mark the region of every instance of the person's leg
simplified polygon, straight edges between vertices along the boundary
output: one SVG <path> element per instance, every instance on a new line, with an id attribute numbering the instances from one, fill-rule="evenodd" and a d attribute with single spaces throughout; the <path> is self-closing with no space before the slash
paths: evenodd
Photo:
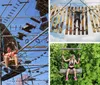
<path id="1" fill-rule="evenodd" d="M 9 57 L 5 55 L 4 58 L 5 65 L 8 69 Z"/>
<path id="2" fill-rule="evenodd" d="M 18 58 L 16 54 L 12 57 L 14 57 L 16 67 L 18 67 Z"/>
<path id="3" fill-rule="evenodd" d="M 66 80 L 68 80 L 68 77 L 70 69 L 68 67 L 66 74 Z"/>
<path id="4" fill-rule="evenodd" d="M 74 74 L 74 80 L 77 80 L 76 74 L 76 70 L 77 69 L 73 68 Z"/>

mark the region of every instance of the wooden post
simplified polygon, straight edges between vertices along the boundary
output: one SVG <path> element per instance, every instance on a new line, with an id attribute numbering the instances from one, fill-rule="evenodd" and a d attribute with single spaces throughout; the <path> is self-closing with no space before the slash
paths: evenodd
<path id="1" fill-rule="evenodd" d="M 78 22 L 78 35 L 80 35 L 80 22 Z M 80 13 L 80 7 L 77 8 Z M 80 15 L 79 18 L 80 20 Z"/>
<path id="2" fill-rule="evenodd" d="M 73 12 L 71 12 L 70 15 L 70 27 L 69 34 L 72 35 L 72 29 L 73 25 L 72 27 L 73 17 Z M 73 10 L 73 7 L 71 7 L 71 10 Z"/>
<path id="3" fill-rule="evenodd" d="M 76 23 L 74 22 L 74 27 L 73 34 L 76 35 Z M 74 20 L 75 22 L 76 17 L 74 12 Z M 74 11 L 77 11 L 77 7 L 75 7 Z"/>
<path id="4" fill-rule="evenodd" d="M 95 34 L 96 30 L 94 24 L 94 23 L 92 15 L 92 11 L 90 10 L 89 9 L 90 19 L 92 26 L 93 31 Z"/>
<path id="5" fill-rule="evenodd" d="M 62 10 L 61 16 L 62 20 L 60 24 L 59 33 L 62 33 L 64 21 L 65 20 L 66 8 Z"/>
<path id="6" fill-rule="evenodd" d="M 66 26 L 65 34 L 68 34 L 68 30 L 69 22 L 70 11 L 70 7 L 68 7 L 67 15 Z"/>
<path id="7" fill-rule="evenodd" d="M 84 7 L 82 7 L 82 35 L 84 35 L 84 20 L 85 22 L 84 17 Z"/>
<path id="8" fill-rule="evenodd" d="M 96 23 L 97 32 L 100 32 L 99 27 L 100 29 L 99 24 L 100 26 L 100 18 L 97 17 L 97 16 L 93 16 L 95 17 L 95 23 L 96 21 L 95 25 Z M 94 9 L 97 9 L 93 11 L 95 12 L 99 15 L 99 12 L 97 6 L 94 7 Z M 99 17 L 100 17 L 100 16 L 99 16 Z"/>

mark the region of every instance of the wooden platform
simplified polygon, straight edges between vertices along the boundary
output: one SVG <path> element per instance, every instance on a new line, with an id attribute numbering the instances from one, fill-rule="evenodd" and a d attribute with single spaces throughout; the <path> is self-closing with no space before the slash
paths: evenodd
<path id="1" fill-rule="evenodd" d="M 26 70 L 23 66 L 19 66 L 17 70 L 14 68 L 16 67 L 10 66 L 11 70 L 10 69 L 10 73 L 8 73 L 2 76 L 1 80 L 4 81 L 16 76 L 20 74 Z"/>
<path id="2" fill-rule="evenodd" d="M 100 14 L 99 16 L 100 10 L 100 5 L 96 6 L 92 6 L 89 8 L 95 9 L 97 10 L 90 10 L 90 12 L 88 7 L 73 7 L 69 6 L 65 8 L 62 10 L 61 9 L 63 7 L 59 7 L 55 6 L 54 8 L 56 8 L 51 10 L 51 19 L 50 17 L 51 21 L 51 27 L 52 31 L 50 32 L 55 32 L 62 33 L 62 30 L 65 30 L 65 35 L 88 35 L 89 32 L 88 31 L 89 26 L 88 22 L 91 22 L 91 24 L 93 32 L 100 32 L 100 16 L 99 18 Z M 76 23 L 74 22 L 75 18 L 75 13 L 70 10 L 78 11 L 82 11 L 82 14 L 81 12 L 80 17 L 81 23 L 77 22 Z M 53 14 L 54 16 L 54 11 L 55 9 L 55 13 L 56 13 L 60 10 L 60 11 L 56 16 L 52 18 Z M 57 21 L 58 16 L 59 18 Z M 54 30 L 56 29 L 57 31 Z M 58 11 L 56 11 L 57 9 Z M 55 19 L 56 17 L 56 21 Z"/>

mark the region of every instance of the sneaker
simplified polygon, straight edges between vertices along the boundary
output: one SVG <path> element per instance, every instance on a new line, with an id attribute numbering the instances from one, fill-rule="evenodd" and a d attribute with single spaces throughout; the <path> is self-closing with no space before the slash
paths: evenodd
<path id="1" fill-rule="evenodd" d="M 8 72 L 8 68 L 6 68 L 8 67 L 4 68 L 4 70 L 7 74 Z"/>
<path id="2" fill-rule="evenodd" d="M 77 77 L 74 77 L 74 80 L 77 81 Z"/>
<path id="3" fill-rule="evenodd" d="M 16 66 L 15 69 L 17 70 L 19 67 L 20 66 Z"/>
<path id="4" fill-rule="evenodd" d="M 66 77 L 66 81 L 68 81 L 68 77 Z"/>

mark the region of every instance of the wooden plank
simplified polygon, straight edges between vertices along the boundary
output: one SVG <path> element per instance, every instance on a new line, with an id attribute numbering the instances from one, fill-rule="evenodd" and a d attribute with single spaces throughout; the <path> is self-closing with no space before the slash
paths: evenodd
<path id="1" fill-rule="evenodd" d="M 73 12 L 71 12 L 70 15 L 70 25 L 69 34 L 72 35 L 72 28 L 73 16 Z M 73 7 L 71 7 L 71 10 L 73 10 Z"/>
<path id="2" fill-rule="evenodd" d="M 93 15 L 92 17 L 92 12 L 93 11 L 89 10 L 90 18 L 91 23 L 94 34 L 96 31 L 96 30 L 94 26 Z M 90 6 L 90 8 L 91 8 L 91 7 Z"/>
<path id="3" fill-rule="evenodd" d="M 68 9 L 67 15 L 66 26 L 65 34 L 68 34 L 68 30 L 69 20 L 70 11 L 70 7 L 68 7 L 67 11 Z"/>
<path id="4" fill-rule="evenodd" d="M 12 69 L 10 73 L 8 73 L 3 76 L 2 76 L 1 80 L 4 81 L 14 77 L 18 75 L 19 74 L 20 74 L 26 70 L 23 66 L 19 66 L 18 69 L 15 70 L 15 67 L 9 67 Z"/>
<path id="5" fill-rule="evenodd" d="M 61 13 L 62 18 L 60 26 L 59 33 L 62 33 L 64 21 L 65 19 L 66 9 L 63 9 L 62 14 Z"/>
<path id="6" fill-rule="evenodd" d="M 84 18 L 85 20 L 84 16 L 85 18 L 84 14 L 85 16 L 84 12 L 85 8 L 83 6 L 82 9 L 82 21 L 81 19 L 82 25 L 82 35 L 84 35 L 84 20 L 85 22 Z"/>
<path id="7" fill-rule="evenodd" d="M 74 23 L 74 27 L 73 34 L 76 35 L 76 23 Z M 74 14 L 74 21 L 76 19 L 75 12 Z M 77 11 L 77 7 L 75 7 L 74 11 Z"/>
<path id="8" fill-rule="evenodd" d="M 57 11 L 57 6 L 53 6 L 53 8 L 54 9 L 50 10 L 50 14 L 51 16 L 55 15 L 55 14 Z"/>
<path id="9" fill-rule="evenodd" d="M 61 13 L 60 11 L 57 15 L 56 26 L 54 30 L 54 32 L 58 32 L 59 31 L 59 27 L 61 15 Z"/>
<path id="10" fill-rule="evenodd" d="M 81 48 L 62 48 L 59 50 L 81 50 Z"/>
<path id="11" fill-rule="evenodd" d="M 99 33 L 100 31 L 100 17 L 99 19 Z M 98 8 L 100 14 L 100 5 L 98 5 Z"/>
<path id="12" fill-rule="evenodd" d="M 51 29 L 51 33 L 55 28 L 56 30 L 57 20 L 59 17 L 59 12 L 51 21 L 52 25 Z M 58 8 L 58 7 L 57 6 L 57 8 Z"/>
<path id="13" fill-rule="evenodd" d="M 85 19 L 86 17 L 85 21 L 86 31 L 86 35 L 88 35 L 88 18 L 87 7 L 85 7 L 86 12 L 85 13 Z"/>
<path id="14" fill-rule="evenodd" d="M 96 10 L 95 11 L 98 15 L 99 17 L 97 17 L 98 27 L 97 32 L 100 32 L 100 15 L 99 15 L 100 11 L 98 7 L 100 6 L 95 6 Z"/>
<path id="15" fill-rule="evenodd" d="M 55 28 L 55 27 L 57 16 L 53 17 L 55 18 L 50 18 L 50 21 L 52 24 L 50 31 L 52 32 Z M 53 12 L 51 13 L 51 17 L 55 15 L 58 9 L 57 6 L 54 6 Z"/>
<path id="16" fill-rule="evenodd" d="M 78 35 L 80 35 L 80 23 L 78 21 Z M 80 12 L 80 7 L 78 7 L 78 11 Z M 80 20 L 80 15 L 79 18 Z"/>
<path id="17" fill-rule="evenodd" d="M 93 12 L 93 17 L 95 25 L 95 28 L 97 32 L 99 31 L 98 26 L 97 17 Z M 94 9 L 96 8 L 92 6 L 91 8 Z M 97 12 L 95 10 L 92 11 Z"/>
<path id="18" fill-rule="evenodd" d="M 67 70 L 68 69 L 60 69 L 60 73 L 65 74 L 66 74 Z M 78 68 L 80 69 L 76 69 L 76 73 L 80 74 L 81 72 L 82 74 L 82 68 Z M 74 72 L 75 71 L 71 70 L 70 69 L 69 74 L 74 74 Z"/>

